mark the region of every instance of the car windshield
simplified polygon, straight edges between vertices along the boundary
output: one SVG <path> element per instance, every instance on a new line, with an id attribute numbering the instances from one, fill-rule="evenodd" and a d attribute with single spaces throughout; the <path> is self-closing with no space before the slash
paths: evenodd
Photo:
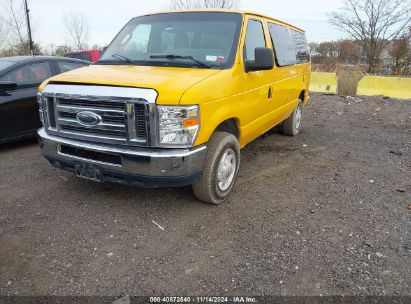
<path id="1" fill-rule="evenodd" d="M 97 64 L 126 64 L 185 67 L 210 68 L 226 68 L 232 66 L 235 59 L 242 19 L 242 14 L 218 12 L 186 12 L 184 13 L 173 13 L 145 16 L 132 19 L 121 31 L 112 42 L 99 60 Z"/>
<path id="2" fill-rule="evenodd" d="M 16 62 L 4 60 L 0 60 L 0 73 L 3 69 L 4 70 L 13 65 Z"/>

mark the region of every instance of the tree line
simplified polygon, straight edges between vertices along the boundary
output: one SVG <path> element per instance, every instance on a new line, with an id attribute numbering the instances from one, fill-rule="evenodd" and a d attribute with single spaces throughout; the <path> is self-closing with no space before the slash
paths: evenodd
<path id="1" fill-rule="evenodd" d="M 30 55 L 29 38 L 28 40 L 26 18 L 24 4 L 24 0 L 4 0 L 0 5 L 0 57 L 26 55 Z M 61 56 L 70 51 L 92 48 L 100 48 L 96 45 L 90 44 L 89 23 L 85 15 L 79 12 L 67 12 L 62 17 L 62 33 L 65 43 L 61 45 L 50 44 L 43 49 L 34 38 L 34 53 L 38 55 L 46 55 Z M 238 8 L 240 5 L 240 0 L 170 0 L 170 8 L 175 9 L 206 8 Z M 35 23 L 31 25 L 35 38 L 36 36 L 36 26 Z"/>
<path id="2" fill-rule="evenodd" d="M 11 56 L 31 55 L 27 31 L 26 14 L 23 0 L 4 0 L 0 5 L 0 57 Z M 68 51 L 85 49 L 89 47 L 89 24 L 87 19 L 84 14 L 77 12 L 68 12 L 62 15 L 62 36 L 64 40 L 65 44 L 55 46 L 51 45 L 47 48 L 42 48 L 36 40 L 36 26 L 35 21 L 32 25 L 32 31 L 34 35 L 34 53 L 38 55 L 49 55 L 62 56 Z"/>
<path id="3" fill-rule="evenodd" d="M 338 62 L 359 65 L 368 73 L 378 73 L 387 68 L 394 74 L 401 75 L 410 75 L 410 52 L 411 0 L 344 0 L 341 8 L 329 15 L 329 23 L 348 35 L 349 39 L 335 42 L 311 43 L 312 54 L 314 62 L 334 62 L 337 57 Z M 1 10 L 0 17 L 0 56 L 26 55 L 30 54 L 27 33 L 23 0 L 4 0 L 0 5 Z M 57 46 L 52 45 L 47 49 L 41 49 L 36 40 L 34 45 L 36 54 L 46 53 L 52 55 L 63 55 L 66 51 L 84 49 L 90 47 L 89 23 L 84 14 L 77 12 L 69 12 L 62 16 L 62 36 L 66 44 Z M 228 9 L 239 8 L 241 4 L 240 0 L 170 0 L 170 8 L 175 9 L 208 8 L 224 8 Z M 34 22 L 34 37 L 36 37 L 36 27 Z"/>
<path id="4" fill-rule="evenodd" d="M 357 67 L 364 73 L 369 73 L 370 68 L 367 55 L 363 49 L 360 41 L 348 39 L 323 42 L 319 43 L 310 42 L 311 58 L 315 69 L 326 71 L 335 71 L 338 65 L 352 65 Z M 382 49 L 377 58 L 374 59 L 372 64 L 373 74 L 380 74 L 404 76 L 411 76 L 411 27 L 409 27 L 397 38 L 387 43 L 384 49 Z"/>
<path id="5" fill-rule="evenodd" d="M 171 0 L 170 5 L 172 9 L 184 9 L 207 8 L 216 8 L 235 9 L 239 8 L 241 4 L 239 0 Z"/>
<path id="6" fill-rule="evenodd" d="M 365 64 L 366 73 L 378 73 L 387 63 L 387 52 L 394 62 L 394 69 L 398 73 L 405 69 L 404 73 L 409 74 L 410 67 L 409 63 L 411 8 L 411 1 L 407 0 L 344 0 L 343 5 L 339 10 L 330 14 L 329 20 L 332 25 L 349 36 L 353 42 L 351 48 L 359 47 L 362 53 L 358 54 L 359 59 Z M 326 45 L 322 45 L 320 49 Z"/>

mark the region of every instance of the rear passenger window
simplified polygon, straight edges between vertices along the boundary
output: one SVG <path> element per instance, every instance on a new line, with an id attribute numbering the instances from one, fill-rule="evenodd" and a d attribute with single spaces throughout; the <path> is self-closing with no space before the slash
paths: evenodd
<path id="1" fill-rule="evenodd" d="M 0 79 L 0 81 L 9 81 L 18 83 L 18 89 L 36 87 L 42 82 L 52 76 L 52 74 L 49 63 L 45 62 L 38 62 L 40 63 L 35 63 L 23 66 L 16 69 L 7 74 Z"/>
<path id="2" fill-rule="evenodd" d="M 299 64 L 306 63 L 310 61 L 309 48 L 306 39 L 305 34 L 294 30 L 290 29 L 292 39 L 295 47 L 295 51 L 297 64 Z"/>
<path id="3" fill-rule="evenodd" d="M 70 62 L 58 61 L 57 64 L 62 74 L 63 73 L 70 71 L 74 69 L 77 69 L 85 66 L 84 64 L 78 63 Z"/>
<path id="4" fill-rule="evenodd" d="M 255 49 L 259 47 L 266 47 L 265 35 L 264 34 L 263 26 L 261 22 L 256 20 L 249 20 L 247 30 L 246 38 L 244 48 L 244 60 L 251 61 L 255 60 Z"/>
<path id="5" fill-rule="evenodd" d="M 92 60 L 91 55 L 87 52 L 80 52 L 78 53 L 72 53 L 64 55 L 64 57 L 72 58 L 77 59 L 83 60 L 90 61 Z"/>
<path id="6" fill-rule="evenodd" d="M 276 56 L 277 64 L 280 66 L 287 66 L 292 65 L 297 63 L 295 52 L 295 47 L 288 28 L 280 25 L 269 23 L 269 29 L 271 37 L 274 47 Z"/>

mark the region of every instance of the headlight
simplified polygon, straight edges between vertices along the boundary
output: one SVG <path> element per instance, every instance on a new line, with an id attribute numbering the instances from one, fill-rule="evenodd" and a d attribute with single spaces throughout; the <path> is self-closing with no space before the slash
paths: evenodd
<path id="1" fill-rule="evenodd" d="M 194 144 L 199 128 L 199 106 L 158 106 L 159 122 L 159 144 L 163 147 L 190 147 Z"/>
<path id="2" fill-rule="evenodd" d="M 38 93 L 37 95 L 37 99 L 39 106 L 39 114 L 41 122 L 43 125 L 44 128 L 44 114 L 45 104 L 41 93 Z"/>

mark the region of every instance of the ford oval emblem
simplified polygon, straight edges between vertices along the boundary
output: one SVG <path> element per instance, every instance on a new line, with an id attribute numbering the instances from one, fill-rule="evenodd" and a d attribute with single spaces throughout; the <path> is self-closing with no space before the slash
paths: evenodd
<path id="1" fill-rule="evenodd" d="M 92 127 L 98 125 L 101 121 L 101 117 L 98 115 L 92 112 L 86 111 L 81 112 L 77 113 L 76 117 L 78 122 L 83 125 L 86 126 Z"/>

